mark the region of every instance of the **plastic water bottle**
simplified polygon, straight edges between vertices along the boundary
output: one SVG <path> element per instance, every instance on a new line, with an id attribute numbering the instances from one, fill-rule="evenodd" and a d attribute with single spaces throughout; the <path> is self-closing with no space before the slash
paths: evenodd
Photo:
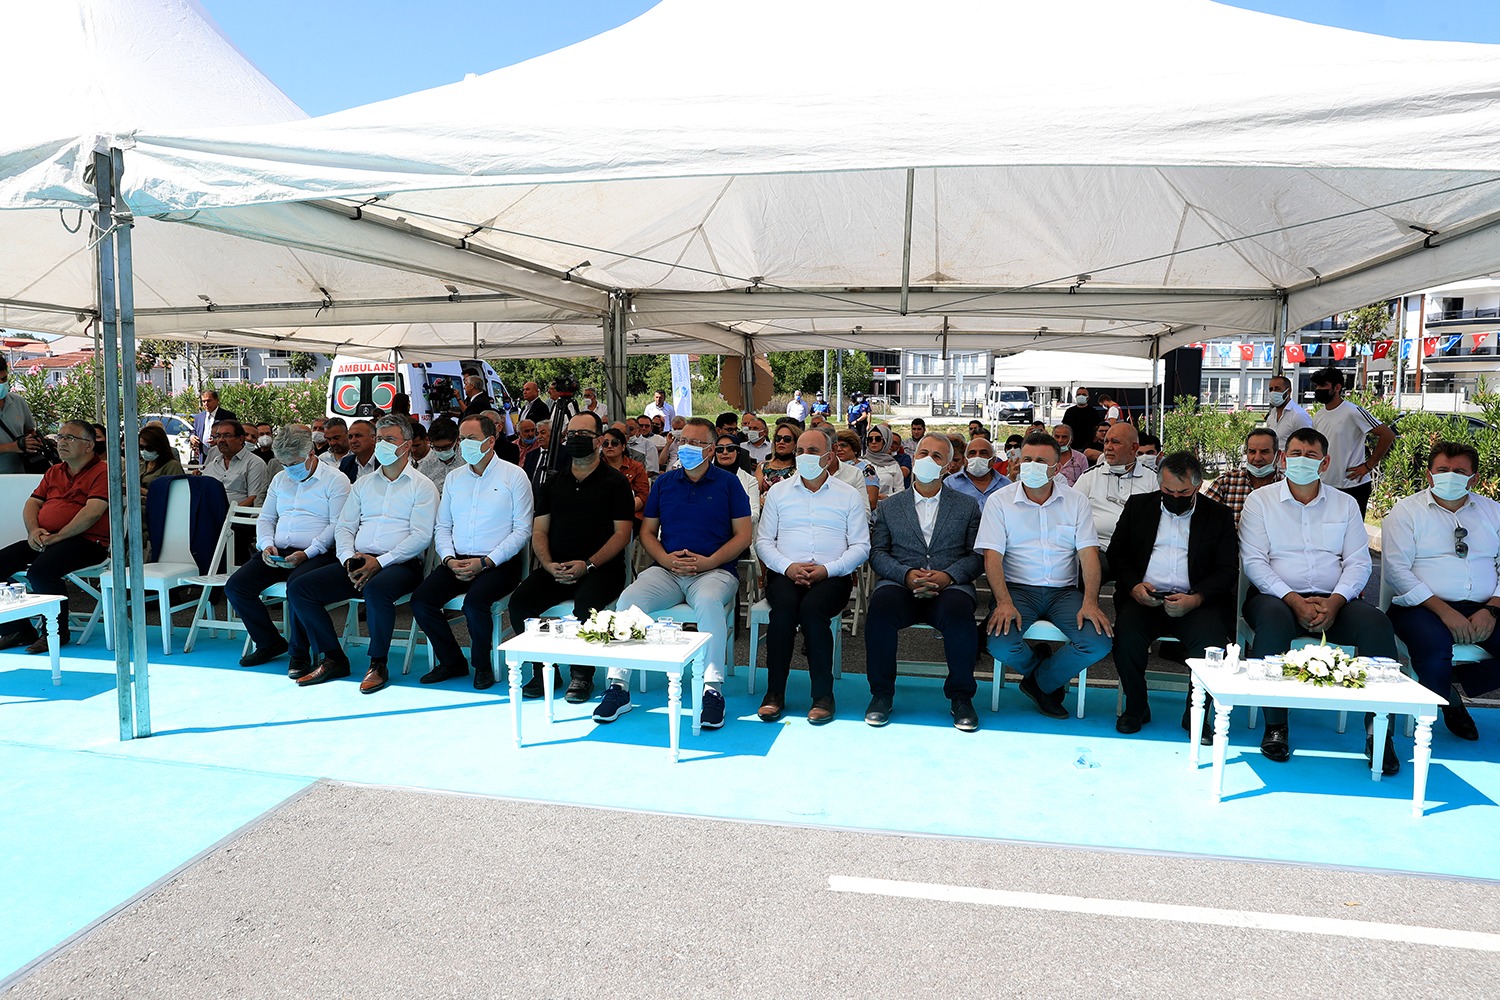
<path id="1" fill-rule="evenodd" d="M 1075 749 L 1077 754 L 1074 764 L 1075 768 L 1082 769 L 1092 769 L 1102 766 L 1092 758 L 1089 748 L 1085 747 L 1079 747 Z"/>

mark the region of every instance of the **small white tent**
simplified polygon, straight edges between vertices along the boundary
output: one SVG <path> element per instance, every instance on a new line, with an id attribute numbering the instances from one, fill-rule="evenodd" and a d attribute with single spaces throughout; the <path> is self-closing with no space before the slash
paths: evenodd
<path id="1" fill-rule="evenodd" d="M 1078 385 L 1116 389 L 1154 386 L 1159 383 L 1155 366 L 1150 360 L 1077 352 L 1026 351 L 996 360 L 993 379 L 1000 384 L 1026 386 L 1063 386 Z"/>

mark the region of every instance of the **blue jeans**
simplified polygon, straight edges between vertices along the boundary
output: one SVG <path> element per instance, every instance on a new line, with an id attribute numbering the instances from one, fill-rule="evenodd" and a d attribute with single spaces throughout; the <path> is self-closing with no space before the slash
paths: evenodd
<path id="1" fill-rule="evenodd" d="M 1074 587 L 1057 588 L 1015 584 L 1009 584 L 1010 596 L 1021 617 L 1021 625 L 1005 634 L 989 636 L 987 646 L 996 663 L 996 670 L 1008 667 L 1028 677 L 1035 670 L 1035 681 L 1040 690 L 1051 693 L 1063 689 L 1069 681 L 1110 652 L 1112 641 L 1089 622 L 1081 630 L 1076 623 L 1084 596 Z M 1064 634 L 1068 642 L 1050 657 L 1040 658 L 1023 637 L 1025 631 L 1039 620 L 1046 620 Z"/>
<path id="2" fill-rule="evenodd" d="M 1452 660 L 1454 641 L 1451 633 L 1434 612 L 1424 607 L 1405 607 L 1392 604 L 1387 613 L 1395 632 L 1407 646 L 1411 663 L 1420 683 L 1435 693 L 1447 698 L 1456 677 L 1468 695 L 1481 695 L 1500 687 L 1500 628 L 1479 645 L 1492 655 L 1479 663 L 1454 664 Z M 1479 602 L 1454 601 L 1449 604 L 1466 617 L 1473 616 L 1483 604 Z"/>

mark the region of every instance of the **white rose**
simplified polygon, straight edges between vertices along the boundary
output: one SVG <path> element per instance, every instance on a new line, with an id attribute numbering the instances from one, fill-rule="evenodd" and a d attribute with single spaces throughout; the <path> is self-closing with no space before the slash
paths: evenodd
<path id="1" fill-rule="evenodd" d="M 1318 677 L 1328 677 L 1330 672 L 1328 667 L 1325 663 L 1315 660 L 1309 666 L 1309 672 Z"/>
<path id="2" fill-rule="evenodd" d="M 629 624 L 622 623 L 614 626 L 611 631 L 613 637 L 617 640 L 629 640 L 632 634 Z"/>

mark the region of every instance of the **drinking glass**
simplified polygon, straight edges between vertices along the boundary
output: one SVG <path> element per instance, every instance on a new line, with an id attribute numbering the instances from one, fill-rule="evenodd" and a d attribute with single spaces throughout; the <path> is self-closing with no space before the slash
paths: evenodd
<path id="1" fill-rule="evenodd" d="M 1209 666 L 1218 667 L 1223 665 L 1225 654 L 1225 650 L 1221 647 L 1207 647 L 1205 650 L 1205 661 Z"/>

